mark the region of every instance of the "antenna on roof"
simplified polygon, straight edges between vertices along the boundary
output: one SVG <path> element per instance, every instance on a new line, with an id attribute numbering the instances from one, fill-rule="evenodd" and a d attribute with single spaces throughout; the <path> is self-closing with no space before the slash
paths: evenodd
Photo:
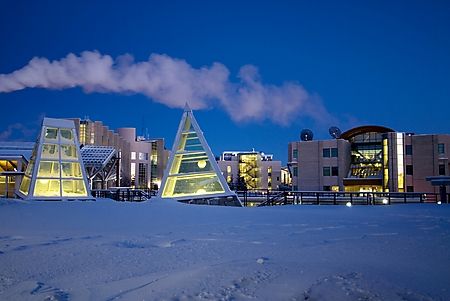
<path id="1" fill-rule="evenodd" d="M 302 141 L 312 141 L 313 139 L 313 132 L 309 129 L 303 129 L 300 134 L 300 137 Z"/>
<path id="2" fill-rule="evenodd" d="M 331 136 L 331 137 L 335 139 L 339 139 L 342 133 L 340 129 L 338 127 L 334 126 L 333 126 L 329 128 L 329 133 Z"/>

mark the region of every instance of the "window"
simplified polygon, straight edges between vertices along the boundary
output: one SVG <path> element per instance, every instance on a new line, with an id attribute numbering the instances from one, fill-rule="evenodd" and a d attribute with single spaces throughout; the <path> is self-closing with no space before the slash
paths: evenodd
<path id="1" fill-rule="evenodd" d="M 406 165 L 406 175 L 413 175 L 413 166 L 411 165 Z"/>
<path id="2" fill-rule="evenodd" d="M 331 170 L 331 175 L 333 176 L 337 176 L 339 175 L 338 168 L 339 167 L 332 167 Z"/>
<path id="3" fill-rule="evenodd" d="M 57 138 L 58 129 L 54 128 L 46 128 L 45 135 L 45 139 L 48 140 L 56 140 Z"/>
<path id="4" fill-rule="evenodd" d="M 323 186 L 323 191 L 331 191 L 331 186 Z"/>
<path id="5" fill-rule="evenodd" d="M 136 160 L 136 152 L 131 152 L 131 160 Z"/>
<path id="6" fill-rule="evenodd" d="M 138 179 L 139 187 L 147 187 L 147 179 L 148 181 L 147 173 L 148 167 L 146 163 L 139 163 L 138 168 Z"/>
<path id="7" fill-rule="evenodd" d="M 230 174 L 231 174 L 232 170 L 232 167 L 231 166 L 227 166 L 227 173 Z"/>
<path id="8" fill-rule="evenodd" d="M 338 157 L 338 148 L 331 148 L 331 157 Z"/>
<path id="9" fill-rule="evenodd" d="M 298 191 L 298 186 L 294 185 L 293 188 L 294 191 Z"/>
<path id="10" fill-rule="evenodd" d="M 46 159 L 54 159 L 59 160 L 59 149 L 58 145 L 54 144 L 43 144 L 42 153 L 41 158 Z"/>
<path id="11" fill-rule="evenodd" d="M 439 164 L 439 175 L 445 175 L 445 165 L 443 164 Z"/>
<path id="12" fill-rule="evenodd" d="M 298 167 L 293 167 L 293 176 L 298 176 Z"/>
<path id="13" fill-rule="evenodd" d="M 323 167 L 323 176 L 330 176 L 331 174 L 331 168 L 329 167 Z"/>
<path id="14" fill-rule="evenodd" d="M 438 146 L 438 154 L 445 154 L 445 144 L 439 143 Z"/>
<path id="15" fill-rule="evenodd" d="M 75 160 L 78 158 L 77 155 L 77 150 L 75 145 L 61 145 L 61 159 L 63 160 L 67 159 L 68 160 Z"/>
<path id="16" fill-rule="evenodd" d="M 131 186 L 134 187 L 135 185 L 135 181 L 136 167 L 136 163 L 131 163 L 130 166 L 131 183 Z"/>
<path id="17" fill-rule="evenodd" d="M 293 158 L 296 159 L 298 158 L 298 149 L 294 149 L 293 152 Z"/>
<path id="18" fill-rule="evenodd" d="M 60 129 L 61 139 L 62 137 L 62 142 L 64 142 L 68 143 L 73 142 L 74 139 L 73 134 L 71 129 Z"/>
<path id="19" fill-rule="evenodd" d="M 407 186 L 407 192 L 414 192 L 414 186 Z"/>
<path id="20" fill-rule="evenodd" d="M 268 170 L 267 170 L 269 178 L 272 174 L 272 167 L 268 167 Z"/>
<path id="21" fill-rule="evenodd" d="M 412 145 L 405 145 L 405 151 L 406 155 L 407 155 L 411 156 L 412 154 Z"/>
<path id="22" fill-rule="evenodd" d="M 325 158 L 329 158 L 331 155 L 330 148 L 324 148 L 323 151 L 323 157 Z"/>
<path id="23" fill-rule="evenodd" d="M 139 160 L 148 160 L 148 153 L 145 153 L 139 152 Z"/>

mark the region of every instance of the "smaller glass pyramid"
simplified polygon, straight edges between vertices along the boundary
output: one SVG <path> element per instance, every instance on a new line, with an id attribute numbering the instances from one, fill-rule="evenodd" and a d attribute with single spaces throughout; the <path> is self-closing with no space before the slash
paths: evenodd
<path id="1" fill-rule="evenodd" d="M 37 140 L 29 163 L 26 170 L 19 189 L 19 195 L 25 199 L 93 199 L 90 195 L 89 188 L 85 171 L 81 158 L 75 128 L 73 121 L 60 119 L 44 118 L 41 132 Z"/>
<path id="2" fill-rule="evenodd" d="M 242 206 L 234 193 L 230 190 L 200 129 L 190 108 L 186 106 L 177 134 L 169 160 L 167 168 L 163 178 L 159 196 L 163 198 L 173 198 L 181 201 L 186 200 L 204 199 L 219 197 L 225 199 L 230 196 L 233 201 L 227 201 L 227 206 L 234 202 L 236 206 Z"/>

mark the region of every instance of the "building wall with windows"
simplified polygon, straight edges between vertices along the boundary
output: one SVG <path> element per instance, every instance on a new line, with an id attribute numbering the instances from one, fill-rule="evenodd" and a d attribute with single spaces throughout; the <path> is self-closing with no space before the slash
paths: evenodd
<path id="1" fill-rule="evenodd" d="M 151 188 L 155 189 L 159 188 L 165 167 L 167 163 L 168 152 L 165 148 L 164 139 L 147 139 L 137 136 L 135 128 L 120 128 L 115 131 L 111 130 L 100 121 L 92 121 L 88 119 L 81 119 L 73 118 L 79 138 L 80 144 L 87 145 L 114 146 L 119 153 L 120 159 L 120 186 L 127 186 L 143 188 Z"/>
<path id="2" fill-rule="evenodd" d="M 288 159 L 291 170 L 293 190 L 313 191 L 322 190 L 338 191 L 343 190 L 343 178 L 345 178 L 349 170 L 350 154 L 350 144 L 347 140 L 337 139 L 336 140 L 314 141 L 299 141 L 289 143 L 288 151 L 289 149 Z"/>
<path id="3" fill-rule="evenodd" d="M 129 162 L 124 162 L 124 164 L 128 164 L 130 172 L 130 186 L 141 188 L 149 188 L 156 189 L 160 186 L 164 170 L 167 163 L 168 153 L 164 147 L 164 139 L 146 139 L 136 136 L 136 128 L 118 128 L 117 132 L 119 136 L 126 140 L 130 144 L 129 152 L 130 158 Z"/>
<path id="4" fill-rule="evenodd" d="M 299 141 L 288 143 L 288 159 L 292 174 L 293 190 L 328 190 L 356 192 L 438 192 L 438 187 L 433 187 L 425 178 L 429 176 L 449 175 L 449 168 L 448 153 L 450 145 L 450 135 L 442 134 L 417 135 L 409 133 L 396 132 L 388 128 L 377 126 L 362 126 L 350 130 L 342 134 L 339 139 L 316 141 Z"/>
<path id="5" fill-rule="evenodd" d="M 242 151 L 229 151 L 222 153 L 218 161 L 218 164 L 227 182 L 232 189 L 240 190 L 245 189 L 251 190 L 254 189 L 279 189 L 281 182 L 281 161 L 273 161 L 273 155 L 265 154 L 261 152 L 252 151 L 248 152 Z"/>

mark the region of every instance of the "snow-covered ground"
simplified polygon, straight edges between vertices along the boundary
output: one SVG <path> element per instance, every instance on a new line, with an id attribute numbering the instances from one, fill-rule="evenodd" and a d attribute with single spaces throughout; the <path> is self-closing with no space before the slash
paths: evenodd
<path id="1" fill-rule="evenodd" d="M 258 208 L 239 208 L 189 205 L 153 199 L 144 203 L 120 203 L 108 200 L 93 202 L 40 202 L 0 201 L 0 300 L 334 300 L 450 300 L 450 205 L 415 204 L 386 206 L 289 206 Z"/>

